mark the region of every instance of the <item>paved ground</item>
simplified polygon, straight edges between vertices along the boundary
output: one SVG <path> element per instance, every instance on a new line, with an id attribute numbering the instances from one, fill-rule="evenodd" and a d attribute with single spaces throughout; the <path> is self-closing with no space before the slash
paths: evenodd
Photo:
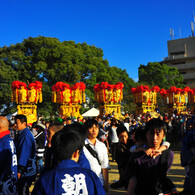
<path id="1" fill-rule="evenodd" d="M 169 178 L 173 181 L 176 186 L 178 190 L 178 191 L 182 191 L 183 187 L 182 187 L 184 182 L 184 178 L 185 172 L 184 174 L 184 169 L 180 164 L 180 155 L 179 148 L 175 148 L 177 149 L 172 149 L 174 152 L 174 159 L 173 164 L 171 168 L 171 169 L 168 174 Z M 109 182 L 110 184 L 114 182 L 114 181 L 119 179 L 118 168 L 117 170 L 117 165 L 116 163 L 111 161 L 111 158 L 108 159 L 110 159 L 110 163 L 111 169 L 109 172 Z M 115 190 L 111 189 L 110 188 L 108 195 L 121 195 L 126 194 L 126 192 L 123 188 Z M 30 189 L 31 192 L 33 188 L 33 185 Z"/>

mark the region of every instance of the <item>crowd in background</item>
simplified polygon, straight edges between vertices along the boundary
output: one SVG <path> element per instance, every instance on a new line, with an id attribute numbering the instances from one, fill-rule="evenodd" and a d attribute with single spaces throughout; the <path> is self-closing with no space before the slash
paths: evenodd
<path id="1" fill-rule="evenodd" d="M 52 149 L 52 138 L 55 134 L 58 135 L 63 129 L 70 133 L 69 131 L 73 132 L 73 129 L 78 129 L 73 125 L 80 125 L 79 128 L 82 126 L 86 128 L 86 134 L 80 132 L 79 135 L 85 143 L 83 150 L 80 150 L 80 156 L 77 163 L 82 167 L 87 168 L 95 172 L 100 181 L 104 189 L 100 190 L 98 194 L 103 194 L 109 190 L 108 181 L 108 171 L 110 168 L 108 158 L 108 154 L 112 156 L 112 161 L 118 164 L 120 179 L 109 186 L 114 189 L 124 187 L 130 195 L 136 194 L 140 194 L 143 192 L 139 192 L 138 187 L 142 181 L 135 177 L 137 173 L 132 173 L 129 159 L 137 157 L 137 153 L 144 152 L 144 155 L 151 157 L 152 160 L 157 159 L 155 163 L 161 164 L 162 162 L 158 156 L 163 156 L 164 151 L 169 151 L 169 147 L 177 147 L 186 136 L 194 130 L 194 115 L 191 113 L 177 115 L 174 111 L 171 115 L 167 113 L 160 115 L 160 110 L 156 109 L 157 112 L 140 114 L 136 116 L 132 114 L 126 113 L 123 120 L 118 120 L 115 118 L 114 113 L 110 115 L 98 116 L 94 119 L 82 118 L 78 117 L 77 119 L 70 117 L 64 120 L 59 118 L 55 121 L 46 121 L 41 118 L 31 126 L 27 127 L 27 125 L 20 129 L 20 123 L 23 123 L 23 119 L 14 116 L 9 122 L 9 130 L 11 139 L 13 140 L 16 146 L 16 153 L 18 157 L 18 165 L 17 174 L 21 174 L 21 176 L 17 176 L 16 189 L 18 194 L 27 194 L 29 193 L 28 189 L 36 178 L 55 168 L 59 163 L 59 156 L 54 154 Z M 157 150 L 151 150 L 148 143 L 148 136 L 150 131 L 157 136 L 162 134 L 159 132 L 149 130 L 148 124 L 159 127 L 165 131 L 161 133 L 166 135 Z M 32 161 L 28 161 L 25 165 L 21 159 L 26 157 L 22 154 L 24 148 L 32 147 L 29 153 L 29 157 L 31 154 L 34 146 L 32 144 L 35 144 L 35 152 L 36 173 L 29 176 L 27 175 L 22 175 L 26 170 L 24 169 L 32 169 Z M 172 182 L 165 177 L 166 182 L 157 190 L 159 195 L 163 190 L 163 194 L 175 194 L 178 192 Z M 183 194 L 191 194 L 195 193 L 195 189 L 191 186 L 185 189 L 186 183 L 191 182 L 186 180 L 185 182 Z M 34 140 L 35 141 L 29 141 L 33 139 L 27 134 L 21 139 L 21 133 L 25 129 L 29 129 Z M 171 165 L 173 156 L 171 152 L 165 161 L 170 161 L 165 172 L 166 174 Z M 43 188 L 38 185 L 35 185 L 34 193 L 38 194 L 42 192 L 39 188 Z M 187 169 L 185 174 L 187 175 L 190 169 L 191 173 L 193 169 L 189 167 L 193 161 L 192 159 L 188 166 L 184 165 Z M 3 192 L 3 175 L 0 178 L 0 192 Z M 195 148 L 195 140 L 191 139 L 192 144 L 189 147 Z M 149 121 L 155 117 L 158 121 L 152 120 L 155 124 L 150 124 Z M 32 142 L 31 146 L 25 143 L 25 138 L 30 142 Z M 15 193 L 13 189 L 3 194 L 11 194 L 11 191 Z M 0 127 L 4 120 L 2 117 L 0 123 Z M 133 161 L 132 168 L 137 163 Z M 192 174 L 193 183 L 194 181 L 194 174 Z M 2 138 L 0 134 L 0 143 Z M 28 151 L 23 153 L 27 155 Z M 69 189 L 64 187 L 65 191 Z M 159 121 L 163 121 L 162 125 Z M 54 149 L 58 143 L 54 145 Z M 153 170 L 154 167 L 149 167 Z M 64 160 L 65 159 L 61 159 L 60 162 Z M 63 138 L 63 132 L 61 136 Z"/>

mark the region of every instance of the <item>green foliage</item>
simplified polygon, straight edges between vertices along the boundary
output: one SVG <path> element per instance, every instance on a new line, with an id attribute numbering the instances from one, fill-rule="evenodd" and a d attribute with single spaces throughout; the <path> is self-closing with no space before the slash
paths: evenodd
<path id="1" fill-rule="evenodd" d="M 149 62 L 146 67 L 145 65 L 140 65 L 139 70 L 139 83 L 141 82 L 146 84 L 149 85 L 154 86 L 156 85 L 162 88 L 168 89 L 169 88 L 172 86 L 174 86 L 182 88 L 184 87 L 183 80 L 183 76 L 179 74 L 179 71 L 175 68 L 170 67 L 165 64 L 161 64 L 156 62 Z"/>
<path id="2" fill-rule="evenodd" d="M 72 85 L 79 81 L 86 83 L 86 93 L 88 98 L 90 98 L 90 106 L 95 105 L 93 86 L 98 83 L 107 82 L 114 84 L 118 82 L 123 82 L 125 86 L 124 91 L 124 102 L 123 100 L 124 109 L 129 110 L 129 102 L 132 102 L 132 95 L 130 94 L 130 90 L 135 84 L 133 80 L 128 75 L 126 71 L 116 67 L 110 67 L 108 61 L 103 58 L 103 52 L 101 48 L 98 48 L 93 45 L 91 46 L 86 43 L 79 43 L 77 44 L 73 41 L 67 41 L 61 42 L 56 38 L 44 37 L 40 36 L 35 38 L 30 37 L 22 42 L 15 45 L 0 47 L 0 64 L 1 68 L 0 73 L 0 100 L 1 110 L 5 114 L 10 113 L 17 106 L 10 102 L 11 98 L 11 83 L 15 80 L 19 80 L 28 84 L 37 80 L 43 82 L 43 103 L 39 104 L 38 109 L 38 113 L 45 116 L 54 115 L 59 106 L 51 103 L 51 88 L 55 83 L 60 81 L 68 83 Z"/>

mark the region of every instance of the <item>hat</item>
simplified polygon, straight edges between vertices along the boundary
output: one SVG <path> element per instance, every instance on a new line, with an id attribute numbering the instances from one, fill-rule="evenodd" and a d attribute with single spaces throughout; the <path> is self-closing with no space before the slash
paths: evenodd
<path id="1" fill-rule="evenodd" d="M 36 126 L 37 128 L 37 126 L 42 128 L 45 129 L 46 127 L 44 124 L 40 123 L 39 122 Z"/>
<path id="2" fill-rule="evenodd" d="M 141 118 L 139 117 L 137 117 L 137 120 L 141 120 Z"/>

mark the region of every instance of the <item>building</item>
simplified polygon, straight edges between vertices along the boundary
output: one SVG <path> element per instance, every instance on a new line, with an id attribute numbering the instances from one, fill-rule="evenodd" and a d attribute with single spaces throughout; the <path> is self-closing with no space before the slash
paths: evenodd
<path id="1" fill-rule="evenodd" d="M 190 37 L 186 38 L 171 40 L 167 42 L 168 48 L 168 57 L 164 58 L 164 60 L 160 63 L 164 63 L 172 67 L 176 67 L 183 76 L 184 81 L 185 82 L 183 83 L 192 88 L 195 88 L 195 37 Z"/>

